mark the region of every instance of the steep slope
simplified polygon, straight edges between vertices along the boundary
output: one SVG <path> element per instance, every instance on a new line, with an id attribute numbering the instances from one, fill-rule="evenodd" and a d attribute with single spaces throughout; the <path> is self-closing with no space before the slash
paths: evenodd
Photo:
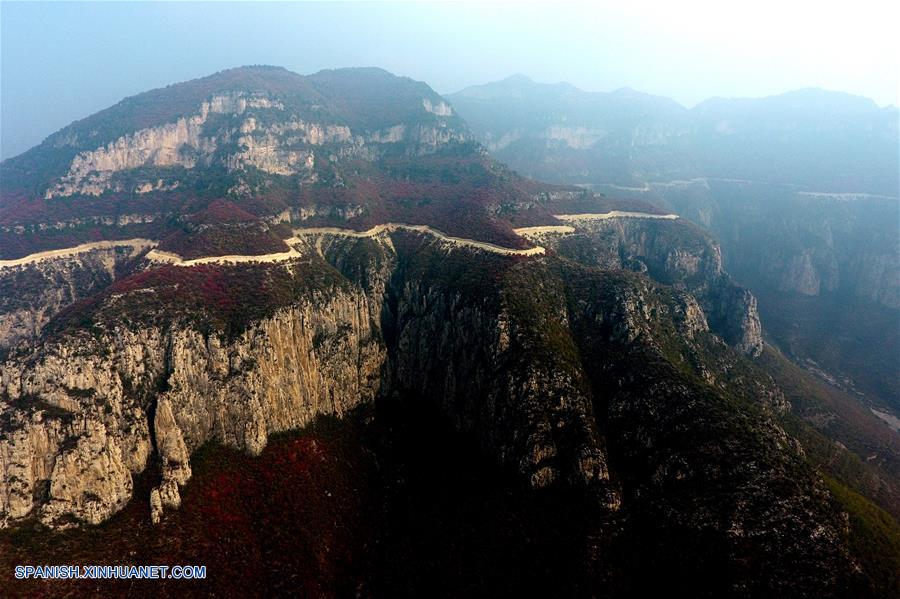
<path id="1" fill-rule="evenodd" d="M 448 235 L 525 250 L 530 244 L 513 230 L 514 226 L 556 222 L 552 213 L 574 209 L 596 212 L 621 210 L 657 211 L 641 202 L 614 202 L 577 189 L 542 184 L 522 178 L 489 158 L 470 138 L 467 127 L 446 103 L 426 85 L 376 69 L 344 69 L 303 76 L 275 67 L 242 67 L 136 96 L 58 131 L 39 146 L 0 165 L 0 280 L 4 286 L 24 285 L 22 290 L 5 297 L 0 323 L 0 350 L 34 340 L 40 329 L 59 309 L 100 289 L 84 273 L 83 260 L 104 285 L 135 267 L 128 260 L 102 273 L 97 261 L 110 252 L 134 257 L 136 247 L 155 247 L 154 256 L 175 254 L 182 260 L 286 252 L 292 226 L 339 226 L 362 231 L 389 223 L 429 226 Z M 66 251 L 82 246 L 98 250 L 67 261 L 33 261 L 41 252 Z M 64 296 L 59 296 L 59 282 L 66 281 Z"/>
<path id="2" fill-rule="evenodd" d="M 122 170 L 181 167 L 191 171 L 199 165 L 228 166 L 232 171 L 254 166 L 261 170 L 284 173 L 301 169 L 311 147 L 324 146 L 324 151 L 343 147 L 344 152 L 362 151 L 366 141 L 376 144 L 410 142 L 414 149 L 464 137 L 461 121 L 446 109 L 446 104 L 426 85 L 376 69 L 342 69 L 305 77 L 277 67 L 254 66 L 227 70 L 202 79 L 181 83 L 128 98 L 108 109 L 73 124 L 48 137 L 43 144 L 5 163 L 4 184 L 6 190 L 39 191 L 47 196 L 94 195 L 116 189 L 133 193 L 145 192 L 142 187 L 155 181 L 138 181 L 134 188 L 115 185 L 109 180 Z M 273 142 L 265 147 L 260 141 Z M 376 146 L 364 149 L 376 152 Z M 279 120 L 280 127 L 270 128 Z"/>
<path id="3" fill-rule="evenodd" d="M 484 262 L 500 265 L 511 259 L 505 253 L 469 246 L 429 234 L 386 228 L 369 237 L 349 236 L 327 230 L 307 230 L 291 240 L 297 256 L 281 263 L 160 267 L 145 261 L 143 269 L 64 311 L 47 326 L 34 350 L 23 345 L 1 375 L 9 400 L 7 417 L 25 434 L 11 439 L 8 467 L 26 468 L 7 489 L 7 516 L 18 518 L 33 510 L 34 484 L 43 479 L 52 480 L 56 454 L 85 432 L 83 421 L 74 428 L 27 424 L 32 414 L 49 403 L 71 413 L 95 415 L 90 426 L 116 438 L 111 442 L 134 474 L 144 469 L 151 444 L 160 442 L 153 419 L 168 413 L 168 403 L 154 398 L 162 389 L 182 388 L 191 395 L 176 402 L 219 402 L 202 408 L 204 416 L 191 416 L 191 421 L 207 423 L 174 445 L 178 464 L 184 464 L 186 451 L 200 446 L 222 425 L 237 432 L 216 439 L 255 452 L 264 446 L 267 433 L 299 427 L 320 410 L 318 401 L 286 409 L 283 402 L 329 393 L 320 409 L 341 412 L 339 405 L 353 405 L 379 390 L 374 380 L 383 357 L 371 339 L 379 335 L 371 328 L 386 318 L 381 313 L 389 277 L 398 260 L 396 244 L 412 235 L 448 252 L 461 273 Z M 633 246 L 641 225 L 627 225 L 603 234 L 604 241 L 615 244 L 614 255 L 634 264 L 641 258 L 654 266 L 663 265 L 670 282 L 698 293 L 710 314 L 714 330 L 742 351 L 754 355 L 762 348 L 754 303 L 730 283 L 719 267 L 717 246 L 700 236 L 692 246 L 665 238 L 669 228 L 677 240 L 678 223 L 665 223 L 644 246 Z M 374 296 L 344 296 L 345 283 L 321 262 L 320 253 L 364 278 Z M 242 394 L 259 399 L 236 415 L 228 415 L 229 396 L 238 378 L 222 388 L 217 380 L 240 373 Z M 345 356 L 314 357 L 330 334 L 351 335 L 353 345 Z M 301 302 L 306 317 L 290 312 L 258 333 L 244 332 L 254 322 L 267 320 L 281 308 Z M 481 354 L 463 344 L 452 352 L 470 355 L 475 370 L 497 349 L 485 348 Z M 279 337 L 277 354 L 263 372 L 259 347 L 268 347 L 271 334 Z M 413 280 L 447 276 L 428 259 L 421 263 Z M 491 279 L 486 274 L 470 282 L 475 293 L 489 293 Z M 416 343 L 430 344 L 447 333 L 422 330 Z M 241 341 L 224 345 L 207 336 L 218 329 L 229 339 L 242 334 Z M 208 356 L 200 389 L 194 364 L 200 355 Z M 421 376 L 427 365 L 413 363 L 403 367 L 408 376 Z M 323 301 L 330 322 L 312 325 Z M 118 508 L 115 497 L 100 508 L 101 519 Z M 66 500 L 60 505 L 87 520 L 75 501 Z M 76 333 L 76 345 L 54 341 L 71 330 Z M 187 369 L 184 383 L 173 382 L 180 363 Z M 120 469 L 121 491 L 127 499 L 127 471 Z M 458 369 L 446 385 L 460 385 Z M 340 380 L 357 382 L 339 393 Z M 361 367 L 364 353 L 368 370 L 347 376 Z M 236 352 L 240 356 L 226 359 L 228 366 L 213 364 Z M 428 356 L 424 350 L 410 352 L 409 358 Z M 486 391 L 473 389 L 468 395 L 479 398 Z M 335 378 L 320 379 L 324 371 L 334 372 Z M 33 465 L 42 452 L 44 468 Z M 474 331 L 481 327 L 476 321 L 467 324 Z M 216 419 L 237 422 L 215 425 Z M 364 257 L 376 262 L 354 263 Z M 719 298 L 732 295 L 738 303 Z M 280 415 L 268 415 L 269 405 Z M 459 343 L 475 341 L 465 335 Z"/>
<path id="4" fill-rule="evenodd" d="M 688 112 L 674 101 L 624 89 L 609 94 L 589 93 L 568 84 L 538 84 L 521 75 L 498 82 L 469 88 L 446 97 L 472 127 L 473 132 L 496 157 L 524 174 L 543 180 L 576 183 L 605 181 L 632 186 L 640 172 L 657 179 L 674 178 L 694 169 L 685 141 L 690 131 Z"/>
<path id="5" fill-rule="evenodd" d="M 813 372 L 862 399 L 866 405 L 895 414 L 900 410 L 900 397 L 896 382 L 900 363 L 900 244 L 896 224 L 900 218 L 900 203 L 895 199 L 861 195 L 849 195 L 799 192 L 788 186 L 700 179 L 675 185 L 651 184 L 644 189 L 621 193 L 665 206 L 713 232 L 722 244 L 724 262 L 729 272 L 757 295 L 765 328 L 783 351 Z M 600 190 L 610 190 L 609 186 L 595 186 Z"/>
<path id="6" fill-rule="evenodd" d="M 159 239 L 174 229 L 172 221 L 205 208 L 213 200 L 227 198 L 252 214 L 272 222 L 314 219 L 340 223 L 354 218 L 372 225 L 383 221 L 382 214 L 427 195 L 427 187 L 409 184 L 402 190 L 407 159 L 441 151 L 457 157 L 467 156 L 484 179 L 491 177 L 491 167 L 471 145 L 465 126 L 440 97 L 423 84 L 376 69 L 346 69 L 305 77 L 272 67 L 243 67 L 128 98 L 109 109 L 62 129 L 37 147 L 2 164 L 0 202 L 3 258 L 15 258 L 37 251 L 74 245 L 73 241 L 141 237 Z M 452 207 L 438 206 L 434 219 L 450 220 Z M 379 167 L 381 159 L 393 159 L 392 174 Z"/>

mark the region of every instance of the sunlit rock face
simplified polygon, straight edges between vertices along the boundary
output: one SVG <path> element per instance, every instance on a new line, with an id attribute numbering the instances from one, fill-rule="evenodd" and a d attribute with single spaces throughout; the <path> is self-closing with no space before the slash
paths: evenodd
<path id="1" fill-rule="evenodd" d="M 162 480 L 160 491 L 163 507 L 178 507 L 178 488 L 190 478 L 189 454 L 210 439 L 257 454 L 264 447 L 270 433 L 300 428 L 322 413 L 338 415 L 374 397 L 383 357 L 365 297 L 341 294 L 315 307 L 308 305 L 285 310 L 261 322 L 229 345 L 189 329 L 138 328 L 92 339 L 74 338 L 47 347 L 32 368 L 23 369 L 21 363 L 10 363 L 2 369 L 3 395 L 10 399 L 3 415 L 17 432 L 0 440 L 0 455 L 5 473 L 0 484 L 0 507 L 4 520 L 20 518 L 36 510 L 48 525 L 68 526 L 79 521 L 96 523 L 109 517 L 131 498 L 131 476 L 144 470 L 151 450 L 159 455 Z"/>

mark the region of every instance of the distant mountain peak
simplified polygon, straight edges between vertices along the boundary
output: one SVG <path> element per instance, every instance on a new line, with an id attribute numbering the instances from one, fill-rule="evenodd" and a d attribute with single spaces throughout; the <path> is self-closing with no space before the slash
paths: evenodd
<path id="1" fill-rule="evenodd" d="M 287 68 L 278 65 L 258 64 L 249 64 L 222 70 L 221 72 L 238 72 L 242 71 L 253 72 L 291 72 Z"/>
<path id="2" fill-rule="evenodd" d="M 472 99 L 521 98 L 534 93 L 547 94 L 577 94 L 586 93 L 568 82 L 546 83 L 540 83 L 521 73 L 517 73 L 500 80 L 484 84 L 467 87 L 460 91 L 450 95 L 450 97 L 463 97 Z"/>
<path id="3" fill-rule="evenodd" d="M 624 86 L 614 90 L 609 94 L 616 95 L 620 96 L 629 97 L 640 95 L 646 95 L 645 93 L 628 86 Z"/>
<path id="4" fill-rule="evenodd" d="M 520 73 L 516 73 L 506 78 L 499 81 L 498 83 L 519 84 L 534 84 L 535 82 L 533 79 L 524 74 Z"/>
<path id="5" fill-rule="evenodd" d="M 356 67 L 342 67 L 330 69 L 323 69 L 311 75 L 311 77 L 330 75 L 353 76 L 373 76 L 389 78 L 408 79 L 408 78 L 397 75 L 383 68 L 375 66 L 358 66 Z"/>

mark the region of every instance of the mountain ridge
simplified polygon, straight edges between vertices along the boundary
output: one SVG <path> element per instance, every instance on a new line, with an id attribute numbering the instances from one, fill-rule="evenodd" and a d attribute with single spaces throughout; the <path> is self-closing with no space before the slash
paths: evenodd
<path id="1" fill-rule="evenodd" d="M 443 96 L 466 96 L 472 92 L 495 88 L 499 91 L 510 85 L 526 86 L 550 89 L 557 88 L 569 89 L 585 95 L 634 95 L 662 99 L 676 104 L 685 110 L 690 111 L 703 104 L 710 102 L 739 102 L 744 101 L 748 102 L 786 97 L 799 97 L 803 96 L 835 99 L 844 98 L 861 106 L 862 104 L 873 105 L 881 109 L 898 109 L 896 104 L 878 105 L 873 99 L 859 94 L 814 86 L 803 87 L 760 96 L 711 96 L 688 106 L 664 94 L 648 92 L 626 85 L 610 90 L 586 90 L 568 81 L 546 82 L 539 82 L 524 73 L 515 73 L 507 77 L 485 83 L 469 85 L 456 91 L 444 93 Z"/>

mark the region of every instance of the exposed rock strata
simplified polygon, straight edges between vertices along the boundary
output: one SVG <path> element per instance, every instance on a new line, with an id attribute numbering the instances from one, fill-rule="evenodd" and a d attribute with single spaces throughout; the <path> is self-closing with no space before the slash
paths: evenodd
<path id="1" fill-rule="evenodd" d="M 809 564 L 802 586 L 830 587 L 843 564 L 839 524 L 826 515 L 827 495 L 812 475 L 801 469 L 795 443 L 762 414 L 749 421 L 738 404 L 719 406 L 718 388 L 732 389 L 732 372 L 740 358 L 709 332 L 711 321 L 701 304 L 685 289 L 661 285 L 639 274 L 580 266 L 553 256 L 523 260 L 462 247 L 411 231 L 383 232 L 368 238 L 325 234 L 300 240 L 304 255 L 316 254 L 340 273 L 343 283 L 298 297 L 230 336 L 202 330 L 184 318 L 157 318 L 64 331 L 31 355 L 22 355 L 0 367 L 0 515 L 5 525 L 33 515 L 54 528 L 104 521 L 131 499 L 133 476 L 153 464 L 156 483 L 149 496 L 151 519 L 157 523 L 181 504 L 180 489 L 191 477 L 190 455 L 210 440 L 257 454 L 273 433 L 302 427 L 321 414 L 340 415 L 379 396 L 401 396 L 436 402 L 456 428 L 474 435 L 489 458 L 518 472 L 522 481 L 536 489 L 565 487 L 590 499 L 594 517 L 617 517 L 624 506 L 660 525 L 722 536 L 722 546 L 738 564 L 749 549 Z M 670 260 L 693 274 L 715 265 L 715 254 Z M 779 408 L 778 397 L 767 385 L 745 396 L 766 411 Z M 725 507 L 695 492 L 692 481 L 706 481 Z M 300 260 L 267 268 L 298 269 L 299 276 L 314 276 Z M 794 471 L 792 486 L 770 486 L 769 480 Z M 769 560 L 752 566 L 777 572 L 779 565 Z M 752 568 L 736 579 L 756 580 Z"/>
<path id="2" fill-rule="evenodd" d="M 320 413 L 340 413 L 381 393 L 403 392 L 443 398 L 447 412 L 461 428 L 476 431 L 500 462 L 511 462 L 538 488 L 562 480 L 597 486 L 610 507 L 619 501 L 608 483 L 608 469 L 582 380 L 563 365 L 537 360 L 529 346 L 541 340 L 486 298 L 484 306 L 426 283 L 398 268 L 393 236 L 420 238 L 414 233 L 385 231 L 370 238 L 322 234 L 297 239 L 301 253 L 320 253 L 359 286 L 358 290 L 283 309 L 230 342 L 177 324 L 134 329 L 117 327 L 94 338 L 83 334 L 47 345 L 30 360 L 9 362 L 2 369 L 2 388 L 7 398 L 4 416 L 12 433 L 2 441 L 5 474 L 0 494 L 7 519 L 21 518 L 36 508 L 47 523 L 61 522 L 65 504 L 75 518 L 92 522 L 117 510 L 130 493 L 130 475 L 144 470 L 151 450 L 159 456 L 161 483 L 153 497 L 155 514 L 179 504 L 178 489 L 190 476 L 189 455 L 211 439 L 255 453 L 264 447 L 269 433 L 301 427 Z M 718 254 L 708 246 L 709 255 L 673 251 L 658 260 L 674 274 L 719 276 Z M 96 455 L 116 486 L 81 492 L 92 500 L 73 500 L 73 476 L 85 455 Z M 693 299 L 673 314 L 688 338 L 708 328 L 705 311 Z M 749 329 L 756 315 L 739 309 L 748 300 L 727 300 L 718 319 Z M 471 250 L 432 238 L 429 251 L 447 252 L 465 266 Z M 628 341 L 644 326 L 630 316 L 626 299 L 620 320 Z M 615 229 L 633 244 L 652 246 L 652 240 L 620 223 Z M 619 252 L 594 252 L 595 261 L 614 269 L 621 268 Z M 79 452 L 80 462 L 62 449 L 83 437 L 92 437 Z M 49 483 L 49 496 L 43 501 L 35 490 Z M 376 257 L 373 262 L 354 262 L 357 253 Z M 636 246 L 628 250 L 636 257 L 651 253 Z M 539 263 L 528 262 L 522 268 L 540 268 Z M 602 244 L 605 237 L 600 233 L 591 239 Z"/>

